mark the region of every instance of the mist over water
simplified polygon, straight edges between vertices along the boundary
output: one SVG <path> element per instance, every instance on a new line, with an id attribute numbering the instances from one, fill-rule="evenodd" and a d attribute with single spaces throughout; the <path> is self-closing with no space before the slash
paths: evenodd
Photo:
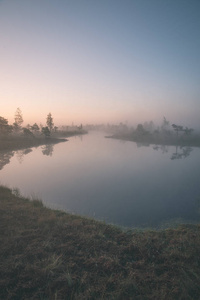
<path id="1" fill-rule="evenodd" d="M 170 222 L 198 222 L 200 215 L 200 190 L 199 186 L 200 170 L 200 148 L 169 146 L 158 146 L 154 145 L 146 146 L 132 142 L 104 138 L 105 133 L 97 132 L 92 132 L 87 135 L 70 138 L 68 142 L 55 145 L 48 145 L 26 150 L 14 151 L 7 153 L 0 152 L 0 182 L 11 187 L 18 187 L 23 195 L 34 196 L 42 199 L 47 206 L 86 216 L 93 217 L 107 222 L 130 227 L 159 227 Z"/>

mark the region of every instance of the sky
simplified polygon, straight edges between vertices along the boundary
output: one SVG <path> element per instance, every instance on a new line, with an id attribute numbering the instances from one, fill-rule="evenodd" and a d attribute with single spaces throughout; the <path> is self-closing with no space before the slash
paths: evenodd
<path id="1" fill-rule="evenodd" d="M 164 116 L 172 123 L 193 127 L 200 127 L 200 0 L 63 0 L 0 0 L 0 115 L 13 124 L 15 112 L 18 106 L 23 112 L 24 124 L 45 123 L 47 114 L 51 112 L 56 126 L 85 123 L 117 123 L 122 122 L 132 125 L 146 121 L 162 122 Z"/>

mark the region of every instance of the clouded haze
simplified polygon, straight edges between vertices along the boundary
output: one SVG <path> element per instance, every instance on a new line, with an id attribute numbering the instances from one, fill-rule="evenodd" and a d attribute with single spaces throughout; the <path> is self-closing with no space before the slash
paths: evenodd
<path id="1" fill-rule="evenodd" d="M 177 122 L 190 126 L 200 126 L 200 111 L 199 106 L 200 96 L 200 0 L 171 0 L 167 1 L 155 0 L 69 0 L 2 0 L 0 4 L 0 92 L 1 116 L 8 118 L 11 123 L 16 109 L 20 107 L 24 116 L 25 123 L 44 122 L 47 114 L 51 111 L 55 121 L 56 125 L 83 122 L 112 122 L 129 121 L 129 123 L 154 119 L 161 120 L 164 116 L 172 122 Z"/>

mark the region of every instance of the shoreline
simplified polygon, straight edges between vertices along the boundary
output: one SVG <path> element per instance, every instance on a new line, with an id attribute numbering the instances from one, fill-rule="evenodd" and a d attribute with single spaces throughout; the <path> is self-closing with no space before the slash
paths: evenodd
<path id="1" fill-rule="evenodd" d="M 0 253 L 2 260 L 0 267 L 0 299 L 122 299 L 200 299 L 200 272 L 199 268 L 200 262 L 199 252 L 200 248 L 200 225 L 182 225 L 175 229 L 135 231 L 129 231 L 125 232 L 116 226 L 108 225 L 102 222 L 57 210 L 53 210 L 43 206 L 40 200 L 32 200 L 23 197 L 19 194 L 4 186 L 0 186 L 0 208 L 1 212 L 0 235 Z"/>
<path id="2" fill-rule="evenodd" d="M 47 138 L 43 137 L 34 137 L 30 138 L 22 136 L 14 136 L 0 137 L 0 151 L 15 151 L 24 149 L 29 148 L 36 147 L 44 145 L 53 144 L 55 144 L 68 141 L 67 137 L 72 137 L 74 136 L 86 134 L 88 132 L 81 132 L 75 131 L 73 132 L 58 132 L 57 134 L 53 134 L 52 137 Z"/>
<path id="3" fill-rule="evenodd" d="M 181 140 L 181 139 L 177 141 L 177 140 L 172 141 L 168 140 L 155 139 L 147 138 L 136 138 L 128 136 L 118 135 L 112 135 L 110 136 L 105 136 L 105 138 L 111 139 L 115 139 L 120 140 L 133 142 L 142 144 L 147 145 L 159 145 L 170 146 L 189 147 L 200 147 L 200 142 L 199 140 L 189 141 Z"/>
<path id="4" fill-rule="evenodd" d="M 22 137 L 17 137 L 19 138 L 12 138 L 0 139 L 0 151 L 15 151 L 24 149 L 29 148 L 41 146 L 47 144 L 55 144 L 68 141 L 67 139 L 51 138 L 39 138 L 35 137 L 34 139 L 32 138 L 30 139 Z"/>

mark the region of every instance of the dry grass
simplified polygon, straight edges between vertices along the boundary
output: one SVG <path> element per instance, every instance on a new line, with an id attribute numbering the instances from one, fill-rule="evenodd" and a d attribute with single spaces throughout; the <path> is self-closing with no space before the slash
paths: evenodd
<path id="1" fill-rule="evenodd" d="M 10 189 L 1 186 L 0 191 L 0 210 L 1 214 L 0 227 L 0 252 L 1 256 L 0 267 L 0 299 L 143 299 L 200 299 L 200 225 L 181 226 L 178 228 L 159 231 L 130 232 L 126 233 L 115 227 L 91 220 L 45 208 L 40 201 L 30 201 L 12 193 Z"/>

